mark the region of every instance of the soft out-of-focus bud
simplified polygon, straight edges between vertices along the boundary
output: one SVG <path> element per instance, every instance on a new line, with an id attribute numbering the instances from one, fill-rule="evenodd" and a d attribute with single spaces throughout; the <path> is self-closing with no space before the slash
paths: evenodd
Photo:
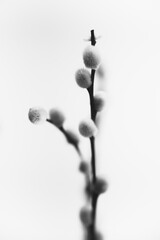
<path id="1" fill-rule="evenodd" d="M 30 121 L 34 124 L 44 123 L 42 122 L 46 121 L 47 117 L 47 113 L 45 109 L 36 107 L 32 108 L 30 108 L 28 113 L 28 117 Z"/>
<path id="2" fill-rule="evenodd" d="M 85 173 L 87 173 L 89 169 L 88 163 L 84 161 L 81 161 L 79 165 L 79 168 L 80 172 Z"/>
<path id="3" fill-rule="evenodd" d="M 84 68 L 77 70 L 76 75 L 75 73 L 75 78 L 78 85 L 82 88 L 88 88 L 90 87 L 92 83 L 91 80 L 91 76 L 88 70 L 86 69 L 82 69 Z"/>
<path id="4" fill-rule="evenodd" d="M 100 64 L 99 68 L 97 69 L 96 73 L 99 78 L 104 79 L 105 75 L 105 69 L 103 64 Z"/>
<path id="5" fill-rule="evenodd" d="M 65 117 L 61 111 L 57 109 L 51 109 L 49 113 L 50 119 L 53 124 L 58 127 L 61 127 L 63 124 L 65 120 Z"/>
<path id="6" fill-rule="evenodd" d="M 91 189 L 91 185 L 89 181 L 88 181 L 85 187 L 84 192 L 86 195 L 89 200 L 90 198 L 92 193 Z"/>
<path id="7" fill-rule="evenodd" d="M 95 235 L 94 240 L 103 240 L 103 237 L 101 233 L 99 232 L 95 232 Z"/>
<path id="8" fill-rule="evenodd" d="M 79 143 L 79 139 L 77 135 L 71 130 L 66 130 L 66 136 L 69 143 L 76 145 Z"/>
<path id="9" fill-rule="evenodd" d="M 92 69 L 97 69 L 99 67 L 101 59 L 98 51 L 96 47 L 91 45 L 89 46 L 84 50 L 83 55 L 83 60 L 86 67 Z"/>
<path id="10" fill-rule="evenodd" d="M 92 187 L 92 191 L 96 193 L 98 195 L 103 193 L 107 190 L 108 186 L 108 185 L 106 181 L 106 180 L 99 178 L 97 178 L 96 181 Z"/>
<path id="11" fill-rule="evenodd" d="M 97 128 L 94 122 L 90 119 L 88 119 L 81 121 L 81 123 L 79 125 L 79 130 L 80 134 L 84 137 L 89 137 L 89 138 L 96 135 L 97 131 Z"/>
<path id="12" fill-rule="evenodd" d="M 92 223 L 92 219 L 91 210 L 90 211 L 87 207 L 83 207 L 80 211 L 80 216 L 79 214 L 81 222 L 86 226 L 88 226 Z"/>
<path id="13" fill-rule="evenodd" d="M 84 240 L 103 240 L 104 239 L 101 233 L 96 231 L 94 232 L 94 236 L 92 232 L 87 233 L 84 238 Z"/>
<path id="14" fill-rule="evenodd" d="M 94 104 L 95 110 L 99 112 L 100 111 L 102 111 L 105 104 L 105 93 L 103 91 L 99 91 L 95 94 L 94 99 Z"/>

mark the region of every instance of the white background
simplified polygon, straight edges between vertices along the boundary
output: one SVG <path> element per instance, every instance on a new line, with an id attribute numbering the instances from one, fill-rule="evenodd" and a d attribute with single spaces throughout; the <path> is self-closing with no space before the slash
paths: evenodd
<path id="1" fill-rule="evenodd" d="M 97 168 L 98 174 L 105 177 L 109 183 L 108 192 L 101 197 L 98 203 L 98 227 L 106 240 L 160 240 L 160 89 L 160 5 L 158 0 L 84 0 L 78 1 L 66 0 L 0 0 L 0 240 L 21 240 L 82 239 L 82 230 L 78 216 L 80 207 L 84 205 L 83 190 L 84 183 L 82 175 L 77 171 L 79 160 L 73 148 L 67 144 L 64 138 L 58 130 L 47 123 L 37 126 L 32 125 L 27 118 L 29 107 L 39 106 L 44 107 L 47 111 L 52 107 L 59 107 L 66 115 L 65 127 L 71 128 L 78 132 L 78 124 L 81 119 L 89 115 L 88 97 L 85 90 L 78 88 L 75 82 L 74 75 L 77 69 L 83 67 L 82 54 L 83 49 L 88 43 L 82 40 L 89 36 L 91 29 L 95 29 L 95 33 L 102 36 L 97 43 L 100 49 L 105 69 L 105 79 L 99 79 L 101 87 L 105 88 L 107 101 L 106 109 L 101 115 L 101 125 L 100 132 L 97 138 Z M 81 138 L 82 142 L 81 146 L 88 160 L 90 155 L 88 140 Z"/>

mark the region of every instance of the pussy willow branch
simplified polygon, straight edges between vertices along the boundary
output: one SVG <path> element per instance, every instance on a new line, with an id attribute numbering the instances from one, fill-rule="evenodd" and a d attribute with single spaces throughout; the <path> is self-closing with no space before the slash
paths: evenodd
<path id="1" fill-rule="evenodd" d="M 96 212 L 97 204 L 98 194 L 93 191 L 91 191 L 91 195 L 92 213 L 92 222 L 90 226 L 88 228 L 88 240 L 95 240 L 95 234 Z M 95 122 L 96 118 L 96 113 L 97 113 L 94 106 L 94 79 L 96 70 L 92 68 L 91 73 L 91 82 L 92 82 L 91 86 L 87 89 L 89 94 L 90 102 L 91 119 Z M 95 144 L 95 138 L 93 135 L 90 139 L 91 153 L 91 166 L 92 174 L 91 181 L 90 185 L 94 186 L 96 182 L 96 163 Z M 77 152 L 81 159 L 82 161 L 82 155 L 80 150 L 78 144 L 72 141 L 71 140 L 69 135 L 62 125 L 61 127 L 58 127 L 61 132 L 63 133 L 66 138 L 67 141 L 74 146 Z M 91 30 L 91 39 L 90 37 L 91 45 L 93 45 L 93 47 L 96 43 L 95 35 L 94 34 L 94 30 Z M 86 181 L 87 183 L 89 179 L 87 173 L 86 174 Z M 49 119 L 47 119 L 48 122 L 52 124 L 53 124 L 51 120 Z"/>
<path id="2" fill-rule="evenodd" d="M 96 113 L 94 105 L 94 79 L 96 70 L 94 69 L 92 69 L 91 72 L 91 77 L 92 85 L 87 89 L 89 94 L 90 100 L 90 101 L 91 119 L 95 122 L 96 117 Z M 98 195 L 96 193 L 92 192 L 92 223 L 89 230 L 90 230 L 90 238 L 92 238 L 94 240 L 95 234 L 96 213 Z M 90 139 L 91 151 L 91 159 L 92 177 L 92 185 L 94 186 L 96 182 L 96 163 L 95 146 L 95 138 L 93 135 Z M 91 45 L 93 45 L 93 47 L 96 43 L 95 35 L 94 34 L 94 30 L 91 30 L 91 36 L 90 41 L 91 39 Z"/>

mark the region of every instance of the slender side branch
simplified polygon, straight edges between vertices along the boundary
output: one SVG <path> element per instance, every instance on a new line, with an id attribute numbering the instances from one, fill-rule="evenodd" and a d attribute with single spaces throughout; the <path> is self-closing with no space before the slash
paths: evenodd
<path id="1" fill-rule="evenodd" d="M 64 135 L 67 141 L 72 145 L 73 145 L 73 146 L 76 150 L 81 159 L 82 159 L 82 153 L 81 152 L 78 144 L 73 138 L 63 127 L 63 126 L 57 128 L 64 134 Z M 54 125 L 52 122 L 52 120 L 48 119 L 46 121 Z"/>

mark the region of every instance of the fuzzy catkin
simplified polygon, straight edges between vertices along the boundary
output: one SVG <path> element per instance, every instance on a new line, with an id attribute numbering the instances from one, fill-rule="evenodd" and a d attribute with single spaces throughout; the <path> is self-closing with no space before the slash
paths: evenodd
<path id="1" fill-rule="evenodd" d="M 89 138 L 96 135 L 97 131 L 97 128 L 94 122 L 92 121 L 94 120 L 88 119 L 81 121 L 81 123 L 79 125 L 79 130 L 80 134 L 84 137 L 89 137 Z"/>
<path id="2" fill-rule="evenodd" d="M 94 46 L 89 46 L 86 48 L 85 49 L 83 53 L 83 60 L 86 67 L 92 69 L 97 69 L 99 67 L 101 60 L 100 56 L 96 47 Z"/>
<path id="3" fill-rule="evenodd" d="M 99 112 L 100 111 L 102 111 L 105 105 L 105 93 L 103 91 L 99 91 L 95 94 L 94 99 L 94 104 L 95 110 Z"/>
<path id="4" fill-rule="evenodd" d="M 42 122 L 46 121 L 47 117 L 47 113 L 45 109 L 37 107 L 32 107 L 34 108 L 30 108 L 28 113 L 28 117 L 30 121 L 34 124 L 44 123 Z"/>
<path id="5" fill-rule="evenodd" d="M 84 161 L 81 161 L 79 165 L 79 168 L 80 172 L 85 173 L 87 173 L 89 169 L 88 163 Z"/>
<path id="6" fill-rule="evenodd" d="M 51 109 L 49 113 L 50 119 L 55 126 L 60 127 L 62 126 L 65 120 L 65 116 L 64 115 L 60 110 L 56 109 L 52 108 L 54 109 Z"/>
<path id="7" fill-rule="evenodd" d="M 104 193 L 107 189 L 108 187 L 107 181 L 106 180 L 101 178 L 97 178 L 96 182 L 92 187 L 92 191 L 99 195 L 100 194 Z"/>
<path id="8" fill-rule="evenodd" d="M 90 225 L 92 221 L 92 217 L 91 212 L 88 208 L 84 207 L 80 210 L 80 219 L 82 223 L 86 226 L 89 226 Z"/>
<path id="9" fill-rule="evenodd" d="M 79 87 L 84 88 L 88 88 L 90 87 L 92 83 L 91 81 L 91 77 L 90 72 L 86 69 L 80 68 L 82 69 L 77 70 L 75 76 L 76 81 Z"/>

